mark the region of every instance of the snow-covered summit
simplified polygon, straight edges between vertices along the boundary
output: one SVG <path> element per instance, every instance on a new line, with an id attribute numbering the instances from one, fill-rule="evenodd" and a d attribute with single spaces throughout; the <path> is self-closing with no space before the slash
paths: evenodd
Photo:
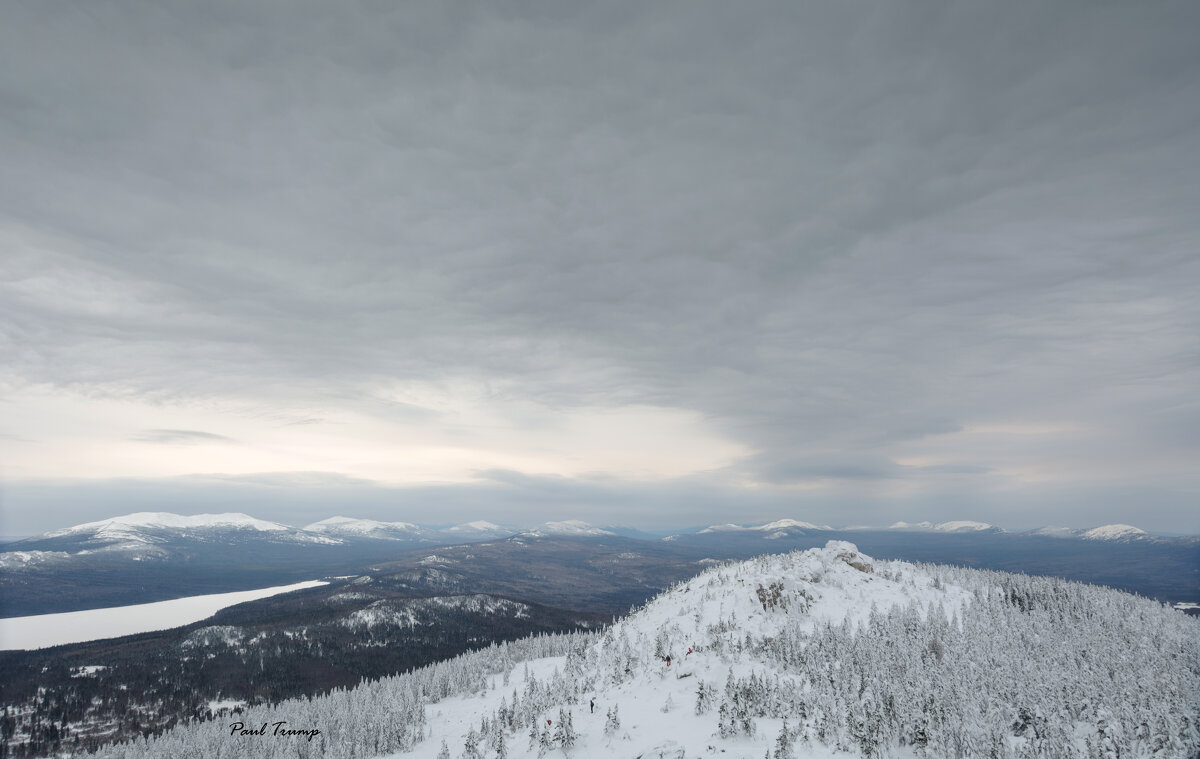
<path id="1" fill-rule="evenodd" d="M 1046 537 L 1065 538 L 1070 538 L 1079 537 L 1080 531 L 1074 528 L 1055 526 L 1045 526 L 1030 531 L 1028 534 Z"/>
<path id="2" fill-rule="evenodd" d="M 701 530 L 696 534 L 708 534 L 726 532 L 746 532 L 750 531 L 773 532 L 795 529 L 804 530 L 833 530 L 827 525 L 818 525 L 808 522 L 787 518 L 758 525 L 742 525 L 730 523 L 709 526 Z"/>
<path id="3" fill-rule="evenodd" d="M 1123 540 L 1140 538 L 1149 535 L 1144 530 L 1127 524 L 1110 524 L 1090 529 L 1083 533 L 1084 539 L 1097 540 Z"/>
<path id="4" fill-rule="evenodd" d="M 898 521 L 889 526 L 888 530 L 923 532 L 966 533 L 988 531 L 997 531 L 1001 529 L 987 523 L 970 520 L 952 520 L 935 524 L 928 521 L 923 521 L 914 523 Z"/>
<path id="5" fill-rule="evenodd" d="M 304 529 L 314 531 L 321 531 L 333 529 L 348 531 L 364 532 L 384 527 L 395 529 L 415 530 L 420 529 L 417 524 L 406 522 L 386 522 L 368 519 L 352 518 L 341 516 L 335 516 L 305 526 Z"/>
<path id="6" fill-rule="evenodd" d="M 82 524 L 46 533 L 46 538 L 90 532 L 99 535 L 119 533 L 124 534 L 148 528 L 155 529 L 188 530 L 197 529 L 244 529 L 268 532 L 294 529 L 283 524 L 257 519 L 242 513 L 183 515 L 165 512 L 139 512 Z"/>
<path id="7" fill-rule="evenodd" d="M 892 530 L 934 530 L 934 524 L 928 521 L 924 521 L 913 523 L 902 521 L 897 521 L 890 525 L 887 529 Z"/>
<path id="8" fill-rule="evenodd" d="M 158 556 L 163 555 L 162 545 L 175 540 L 196 540 L 211 542 L 229 539 L 243 540 L 265 540 L 276 543 L 339 544 L 338 538 L 305 531 L 284 524 L 258 519 L 242 513 L 183 515 L 166 512 L 138 512 L 52 531 L 23 542 L 27 544 L 45 541 L 57 544 L 66 542 L 79 548 L 109 552 L 136 552 Z"/>
<path id="9" fill-rule="evenodd" d="M 597 527 L 580 520 L 564 520 L 562 521 L 551 521 L 523 534 L 535 536 L 608 536 L 616 535 L 612 531 Z"/>
<path id="10" fill-rule="evenodd" d="M 418 540 L 429 541 L 433 540 L 431 530 L 409 522 L 386 522 L 368 519 L 362 519 L 336 516 L 307 525 L 304 529 L 310 532 L 348 537 L 367 538 L 386 540 Z"/>
<path id="11" fill-rule="evenodd" d="M 739 635 L 772 636 L 783 626 L 799 624 L 810 629 L 824 622 L 838 624 L 848 618 L 852 624 L 866 620 L 873 606 L 881 610 L 915 601 L 926 607 L 931 603 L 945 608 L 948 617 L 970 603 L 970 594 L 955 587 L 935 588 L 932 579 L 910 564 L 876 561 L 848 541 L 831 540 L 823 548 L 763 556 L 754 559 L 715 566 L 652 600 L 637 616 L 616 623 L 613 635 L 671 629 L 683 640 L 703 641 L 711 626 L 733 617 L 739 620 Z"/>
<path id="12" fill-rule="evenodd" d="M 992 525 L 987 523 L 969 520 L 957 520 L 944 522 L 937 524 L 934 529 L 941 532 L 972 532 L 997 529 Z"/>
<path id="13" fill-rule="evenodd" d="M 488 521 L 482 520 L 476 520 L 446 528 L 445 532 L 484 532 L 499 531 L 504 528 Z"/>

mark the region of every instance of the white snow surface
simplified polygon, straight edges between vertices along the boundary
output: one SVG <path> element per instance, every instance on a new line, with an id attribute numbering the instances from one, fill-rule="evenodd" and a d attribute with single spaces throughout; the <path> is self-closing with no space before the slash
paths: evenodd
<path id="1" fill-rule="evenodd" d="M 38 551 L 13 551 L 0 554 L 0 569 L 10 569 L 26 567 L 41 563 L 69 558 L 70 554 L 58 551 Z"/>
<path id="2" fill-rule="evenodd" d="M 897 521 L 886 529 L 899 530 L 930 530 L 934 529 L 933 523 L 926 521 L 911 523 L 903 521 Z"/>
<path id="3" fill-rule="evenodd" d="M 627 680 L 595 694 L 596 710 L 590 713 L 588 699 L 570 706 L 579 743 L 570 751 L 570 759 L 607 759 L 611 757 L 690 757 L 703 755 L 760 757 L 773 745 L 782 721 L 760 718 L 756 737 L 715 738 L 712 714 L 696 716 L 693 709 L 698 681 L 721 686 L 730 672 L 741 678 L 762 667 L 749 658 L 734 664 L 703 651 L 687 654 L 687 646 L 697 647 L 713 635 L 714 626 L 727 625 L 731 644 L 748 635 L 760 640 L 798 622 L 810 631 L 825 623 L 866 622 L 873 606 L 881 610 L 917 601 L 925 608 L 939 608 L 950 618 L 971 603 L 971 593 L 954 585 L 935 589 L 932 577 L 914 565 L 898 562 L 876 562 L 845 541 L 829 541 L 825 547 L 716 566 L 652 600 L 647 606 L 613 625 L 609 646 L 625 639 L 653 648 L 656 635 L 665 631 L 673 641 L 689 641 L 674 651 L 671 665 L 657 660 Z M 543 682 L 566 667 L 566 657 L 552 657 L 518 665 L 511 672 L 508 686 L 496 676 L 493 688 L 473 695 L 446 698 L 427 707 L 431 736 L 409 752 L 392 754 L 393 758 L 435 759 L 444 739 L 453 756 L 459 756 L 468 730 L 479 725 L 480 715 L 493 712 L 512 690 L 525 691 L 525 670 Z M 538 756 L 521 735 L 512 737 L 507 749 L 513 759 Z M 623 726 L 615 737 L 604 734 L 607 708 L 618 705 Z M 780 603 L 765 609 L 757 588 L 780 584 Z M 855 757 L 812 743 L 805 746 L 803 757 Z M 597 661 L 613 660 L 603 638 L 592 645 Z M 541 718 L 557 720 L 557 710 Z"/>
<path id="4" fill-rule="evenodd" d="M 808 522 L 786 518 L 763 524 L 746 526 L 730 523 L 710 526 L 700 530 L 698 534 L 703 534 L 721 532 L 748 531 L 758 531 L 771 532 L 792 529 L 821 530 L 833 530 L 829 525 L 818 525 Z"/>
<path id="5" fill-rule="evenodd" d="M 979 531 L 993 529 L 993 526 L 987 523 L 969 520 L 945 521 L 934 526 L 934 530 L 945 532 L 964 532 Z"/>
<path id="6" fill-rule="evenodd" d="M 1068 527 L 1046 526 L 1031 531 L 1031 534 L 1041 536 L 1063 538 L 1079 537 L 1079 531 Z"/>
<path id="7" fill-rule="evenodd" d="M 336 516 L 304 526 L 303 531 L 346 536 L 367 537 L 397 540 L 407 537 L 423 537 L 429 530 L 413 523 L 405 522 L 389 522 Z"/>
<path id="8" fill-rule="evenodd" d="M 1133 526 L 1124 524 L 1110 524 L 1090 529 L 1083 533 L 1083 537 L 1087 539 L 1098 540 L 1113 540 L 1130 538 L 1147 535 L 1145 531 Z"/>
<path id="9" fill-rule="evenodd" d="M 926 521 L 912 523 L 901 521 L 892 524 L 886 529 L 893 530 L 950 532 L 969 532 L 999 529 L 987 523 L 969 520 L 953 520 L 936 524 Z"/>
<path id="10" fill-rule="evenodd" d="M 218 528 L 252 529 L 259 531 L 284 531 L 293 529 L 283 524 L 257 519 L 241 513 L 205 514 L 187 516 L 164 512 L 139 512 L 71 527 L 46 533 L 45 537 L 54 537 L 78 533 L 95 532 L 99 535 L 123 537 L 139 528 L 193 529 Z"/>
<path id="11" fill-rule="evenodd" d="M 453 526 L 444 530 L 444 532 L 449 532 L 453 533 L 460 532 L 492 532 L 503 531 L 502 527 L 491 522 L 478 520 Z"/>
<path id="12" fill-rule="evenodd" d="M 532 535 L 552 535 L 585 536 L 614 535 L 615 533 L 589 524 L 580 520 L 565 520 L 563 521 L 550 521 L 537 528 L 526 533 Z"/>
<path id="13" fill-rule="evenodd" d="M 314 580 L 287 585 L 244 591 L 196 596 L 144 604 L 70 612 L 0 619 L 0 650 L 37 649 L 66 644 L 117 637 L 177 627 L 200 621 L 227 607 L 296 590 L 329 584 L 325 581 Z"/>

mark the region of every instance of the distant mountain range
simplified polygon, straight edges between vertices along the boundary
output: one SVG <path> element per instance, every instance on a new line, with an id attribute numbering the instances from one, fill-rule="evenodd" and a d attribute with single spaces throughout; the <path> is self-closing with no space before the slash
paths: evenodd
<path id="1" fill-rule="evenodd" d="M 835 527 L 787 518 L 759 524 L 714 524 L 661 537 L 625 527 L 592 525 L 578 520 L 552 521 L 527 529 L 482 520 L 442 527 L 336 516 L 298 528 L 237 513 L 186 516 L 161 512 L 142 512 L 91 522 L 0 545 L 0 617 L 140 603 L 197 594 L 242 590 L 367 571 L 384 566 L 406 567 L 443 592 L 451 586 L 458 592 L 506 592 L 516 586 L 551 604 L 564 604 L 565 595 L 535 593 L 521 577 L 533 571 L 528 563 L 530 545 L 547 551 L 543 577 L 574 577 L 582 583 L 609 576 L 613 589 L 597 588 L 595 597 L 614 607 L 637 600 L 698 569 L 700 561 L 732 559 L 817 546 L 830 539 L 850 539 L 877 556 L 1053 575 L 1109 585 L 1172 601 L 1200 602 L 1200 537 L 1160 537 L 1128 525 L 1107 525 L 1086 529 L 1051 527 L 1012 532 L 978 521 L 897 522 L 885 527 Z M 563 571 L 563 566 L 590 555 L 604 571 L 590 579 Z M 461 556 L 442 555 L 441 546 L 480 546 Z M 420 563 L 431 557 L 457 561 L 453 569 Z M 469 567 L 487 557 L 487 566 Z"/>

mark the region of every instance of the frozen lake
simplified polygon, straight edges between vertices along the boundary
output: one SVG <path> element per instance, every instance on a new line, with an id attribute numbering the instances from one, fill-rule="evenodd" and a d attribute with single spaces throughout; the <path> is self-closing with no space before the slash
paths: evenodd
<path id="1" fill-rule="evenodd" d="M 60 613 L 0 619 L 0 650 L 31 649 L 110 638 L 177 627 L 202 620 L 227 607 L 296 590 L 329 584 L 325 581 L 313 580 L 288 585 L 234 592 L 188 597 L 144 604 Z"/>

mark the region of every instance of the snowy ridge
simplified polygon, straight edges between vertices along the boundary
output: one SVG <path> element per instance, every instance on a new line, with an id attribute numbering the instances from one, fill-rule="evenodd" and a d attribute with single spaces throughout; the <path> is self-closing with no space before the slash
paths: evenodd
<path id="1" fill-rule="evenodd" d="M 521 534 L 531 536 L 612 536 L 616 533 L 589 524 L 580 520 L 549 521 L 539 527 Z"/>
<path id="2" fill-rule="evenodd" d="M 335 530 L 350 533 L 366 533 L 381 528 L 415 531 L 421 529 L 418 525 L 407 522 L 384 522 L 375 520 L 351 518 L 340 516 L 335 516 L 307 525 L 303 529 L 313 531 L 326 531 Z"/>
<path id="3" fill-rule="evenodd" d="M 903 521 L 898 521 L 886 528 L 893 530 L 934 530 L 934 523 L 927 521 L 923 521 L 915 523 L 911 523 Z"/>
<path id="4" fill-rule="evenodd" d="M 461 532 L 487 532 L 487 533 L 504 531 L 503 527 L 487 521 L 479 520 L 451 526 L 443 531 L 452 533 Z"/>
<path id="5" fill-rule="evenodd" d="M 1070 538 L 1079 537 L 1080 532 L 1072 528 L 1052 526 L 1046 526 L 1032 530 L 1029 534 L 1048 537 L 1065 538 Z"/>
<path id="6" fill-rule="evenodd" d="M 72 527 L 46 533 L 46 537 L 52 537 L 91 532 L 100 537 L 115 537 L 129 535 L 139 535 L 143 528 L 180 530 L 189 529 L 248 529 L 267 532 L 276 531 L 286 531 L 292 528 L 279 523 L 260 520 L 241 513 L 203 514 L 187 516 L 164 512 L 140 512 L 78 525 Z"/>
<path id="7" fill-rule="evenodd" d="M 1149 535 L 1145 531 L 1133 526 L 1124 524 L 1110 524 L 1090 529 L 1083 533 L 1084 539 L 1097 540 L 1117 540 L 1134 539 Z"/>
<path id="8" fill-rule="evenodd" d="M 369 538 L 387 540 L 421 540 L 432 543 L 437 537 L 434 531 L 409 522 L 389 522 L 336 516 L 304 526 L 303 531 L 344 537 Z"/>
<path id="9" fill-rule="evenodd" d="M 1160 604 L 1103 588 L 1003 573 L 873 560 L 848 543 L 831 541 L 824 548 L 721 564 L 669 590 L 601 634 L 536 637 L 498 646 L 339 694 L 247 709 L 247 725 L 278 720 L 321 726 L 320 741 L 281 744 L 272 756 L 342 759 L 352 756 L 526 758 L 563 754 L 576 759 L 719 756 L 740 757 L 939 757 L 1194 756 L 1200 748 L 1194 715 L 1200 707 L 1200 623 Z M 262 743 L 227 741 L 224 726 L 201 723 L 99 754 L 128 759 L 184 755 L 261 756 Z"/>
<path id="10" fill-rule="evenodd" d="M 833 530 L 829 525 L 818 525 L 808 522 L 786 518 L 763 524 L 746 526 L 730 523 L 718 525 L 712 525 L 701 530 L 696 534 L 706 534 L 726 532 L 761 531 L 766 532 L 785 531 L 790 529 L 811 530 Z"/>
<path id="11" fill-rule="evenodd" d="M 977 532 L 990 530 L 1001 531 L 1001 529 L 987 523 L 970 520 L 953 520 L 935 524 L 928 521 L 912 523 L 901 521 L 896 522 L 889 526 L 888 530 L 909 531 L 938 532 L 954 533 L 961 532 Z"/>
<path id="12" fill-rule="evenodd" d="M 459 596 L 441 596 L 423 599 L 383 599 L 351 614 L 339 623 L 352 630 L 370 629 L 381 626 L 413 629 L 417 627 L 434 624 L 449 610 L 491 616 L 507 616 L 513 618 L 527 618 L 529 614 L 529 605 L 484 594 L 474 594 Z"/>
<path id="13" fill-rule="evenodd" d="M 989 524 L 981 522 L 968 520 L 957 520 L 944 522 L 937 524 L 933 529 L 943 532 L 966 532 L 999 529 Z"/>

